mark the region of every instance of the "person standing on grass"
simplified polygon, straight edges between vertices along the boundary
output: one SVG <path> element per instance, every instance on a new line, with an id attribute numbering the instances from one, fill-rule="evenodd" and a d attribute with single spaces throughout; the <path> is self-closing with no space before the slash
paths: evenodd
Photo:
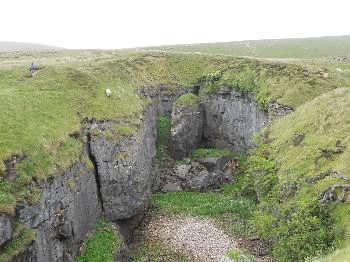
<path id="1" fill-rule="evenodd" d="M 36 67 L 35 67 L 34 63 L 31 63 L 31 65 L 29 69 L 31 76 L 32 77 L 33 77 L 36 71 Z"/>

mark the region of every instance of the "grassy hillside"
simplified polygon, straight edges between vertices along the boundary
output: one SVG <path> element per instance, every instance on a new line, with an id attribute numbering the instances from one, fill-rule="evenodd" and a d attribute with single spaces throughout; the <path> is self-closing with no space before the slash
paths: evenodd
<path id="1" fill-rule="evenodd" d="M 213 54 L 239 56 L 243 56 L 269 58 L 316 58 L 332 56 L 350 56 L 350 36 L 336 36 L 334 37 L 304 38 L 287 39 L 267 40 L 238 41 L 236 42 L 210 43 L 196 44 L 182 45 L 166 46 L 147 48 L 147 50 L 160 50 L 174 52 L 187 52 L 191 53 L 198 52 L 205 54 Z"/>
<path id="2" fill-rule="evenodd" d="M 0 41 L 0 52 L 4 52 L 23 51 L 36 51 L 60 49 L 61 48 L 49 46 L 45 45 L 30 43 L 20 42 Z"/>
<path id="3" fill-rule="evenodd" d="M 170 91 L 180 86 L 189 87 L 198 82 L 203 84 L 200 95 L 210 94 L 223 85 L 252 93 L 261 106 L 266 107 L 271 102 L 277 102 L 294 108 L 294 113 L 274 123 L 261 134 L 257 148 L 248 160 L 249 167 L 243 182 L 225 187 L 222 192 L 202 195 L 196 192 L 156 195 L 155 199 L 165 210 L 177 212 L 184 210 L 190 214 L 216 216 L 226 212 L 239 213 L 243 218 L 255 221 L 257 232 L 273 243 L 273 255 L 286 262 L 285 254 L 292 255 L 295 260 L 316 255 L 319 250 L 328 251 L 328 247 L 346 239 L 348 204 L 332 202 L 320 205 L 317 199 L 324 189 L 339 181 L 331 175 L 313 184 L 308 181 L 323 172 L 334 169 L 347 177 L 349 173 L 349 152 L 348 148 L 350 128 L 349 122 L 350 94 L 349 83 L 348 64 L 308 63 L 290 63 L 212 55 L 180 54 L 162 52 L 96 51 L 62 51 L 12 53 L 0 53 L 0 178 L 0 213 L 14 213 L 16 205 L 20 199 L 35 202 L 39 194 L 35 186 L 37 182 L 60 173 L 80 157 L 84 137 L 77 139 L 69 135 L 80 131 L 83 118 L 115 119 L 114 134 L 118 138 L 138 132 L 140 115 L 148 101 L 137 96 L 137 88 L 165 85 Z M 4 161 L 15 154 L 26 157 L 17 167 L 18 176 L 13 181 L 6 179 Z M 260 202 L 257 208 L 251 198 L 240 200 L 240 192 L 245 186 L 255 190 Z M 28 66 L 33 60 L 40 68 L 34 77 L 29 77 Z M 112 89 L 112 97 L 105 97 L 105 88 Z M 227 206 L 218 205 L 222 199 Z M 185 103 L 194 101 L 185 97 Z M 341 65 L 343 71 L 336 70 Z"/>
<path id="4" fill-rule="evenodd" d="M 348 147 L 350 139 L 350 88 L 340 88 L 326 93 L 299 107 L 296 112 L 276 122 L 264 131 L 258 141 L 258 146 L 254 151 L 250 159 L 250 167 L 259 201 L 258 210 L 253 220 L 260 235 L 273 242 L 273 254 L 281 261 L 301 261 L 308 256 L 316 255 L 322 250 L 326 251 L 333 244 L 348 238 L 349 222 L 348 214 L 350 210 L 347 195 L 342 198 L 343 191 L 339 190 L 335 194 L 336 198 L 325 202 L 319 201 L 328 187 L 338 183 L 345 184 L 349 183 L 338 177 L 333 170 L 346 177 L 350 178 L 349 171 L 350 151 Z"/>

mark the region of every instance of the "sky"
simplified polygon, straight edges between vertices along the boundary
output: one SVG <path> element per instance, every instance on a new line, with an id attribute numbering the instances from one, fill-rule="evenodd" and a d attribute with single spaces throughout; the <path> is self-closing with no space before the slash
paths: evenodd
<path id="1" fill-rule="evenodd" d="M 200 0 L 61 0 L 0 0 L 0 41 L 10 41 L 38 43 L 67 48 L 88 49 L 107 49 L 162 45 L 245 40 L 340 35 L 350 35 L 350 0 L 216 0 L 212 1 Z"/>

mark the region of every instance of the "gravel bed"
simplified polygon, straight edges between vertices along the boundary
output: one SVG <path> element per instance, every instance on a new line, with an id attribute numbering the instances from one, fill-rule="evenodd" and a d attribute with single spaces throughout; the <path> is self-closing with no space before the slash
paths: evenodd
<path id="1" fill-rule="evenodd" d="M 231 260 L 225 256 L 230 249 L 238 246 L 233 240 L 215 225 L 210 219 L 190 217 L 176 217 L 158 216 L 151 219 L 145 229 L 147 237 L 168 245 L 173 249 L 190 257 L 192 261 L 205 262 L 230 262 Z"/>

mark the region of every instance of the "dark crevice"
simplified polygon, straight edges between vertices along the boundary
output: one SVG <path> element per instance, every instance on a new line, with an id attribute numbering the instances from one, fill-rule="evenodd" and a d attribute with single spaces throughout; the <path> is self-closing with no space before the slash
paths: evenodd
<path id="1" fill-rule="evenodd" d="M 92 154 L 91 143 L 91 135 L 89 132 L 87 135 L 87 148 L 88 156 L 93 165 L 94 169 L 94 173 L 97 189 L 97 195 L 99 200 L 101 204 L 102 212 L 104 212 L 103 198 L 102 197 L 101 188 L 100 177 L 99 177 L 97 161 L 93 153 Z"/>

